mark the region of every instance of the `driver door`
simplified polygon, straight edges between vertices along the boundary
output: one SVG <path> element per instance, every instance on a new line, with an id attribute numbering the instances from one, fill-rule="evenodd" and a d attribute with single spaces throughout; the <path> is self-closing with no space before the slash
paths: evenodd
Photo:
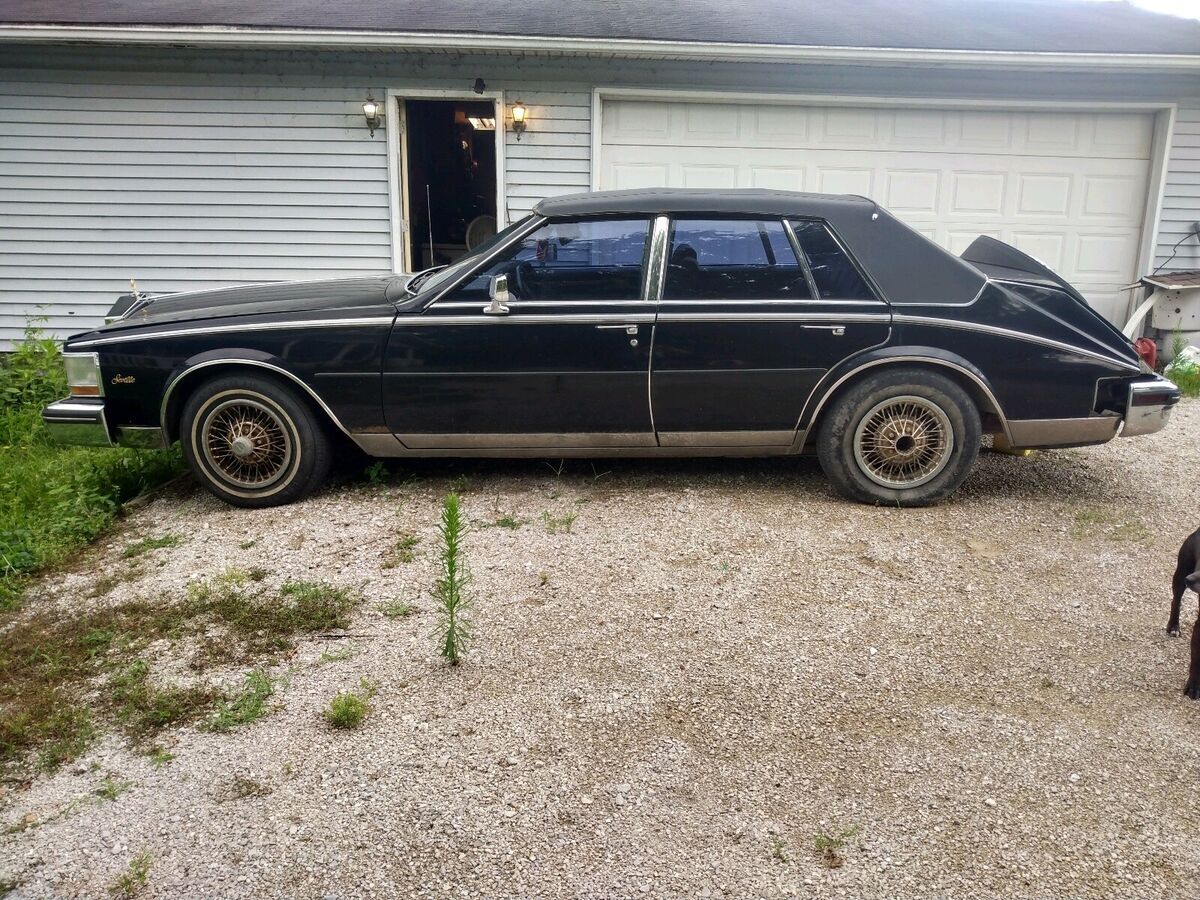
<path id="1" fill-rule="evenodd" d="M 651 220 L 647 218 L 546 221 L 421 311 L 397 317 L 384 359 L 383 398 L 387 426 L 407 448 L 425 450 L 559 450 L 655 446 L 649 403 L 649 364 L 655 305 L 646 295 L 645 275 Z M 505 314 L 488 315 L 489 286 L 494 276 L 505 276 L 510 294 Z"/>

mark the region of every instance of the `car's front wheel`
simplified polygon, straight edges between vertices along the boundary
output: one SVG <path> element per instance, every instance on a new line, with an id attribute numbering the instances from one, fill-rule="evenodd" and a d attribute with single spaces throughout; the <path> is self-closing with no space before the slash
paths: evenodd
<path id="1" fill-rule="evenodd" d="M 202 384 L 191 394 L 183 408 L 180 436 L 186 460 L 200 482 L 217 497 L 233 505 L 248 507 L 269 507 L 293 502 L 318 487 L 326 479 L 332 460 L 332 447 L 323 425 L 296 391 L 270 378 L 239 374 L 217 377 Z"/>
<path id="2" fill-rule="evenodd" d="M 904 506 L 922 506 L 940 501 L 951 494 L 967 477 L 979 452 L 981 440 L 980 416 L 971 398 L 953 381 L 934 372 L 916 369 L 893 369 L 871 374 L 842 394 L 823 417 L 817 437 L 817 451 L 823 470 L 843 495 L 858 502 Z"/>

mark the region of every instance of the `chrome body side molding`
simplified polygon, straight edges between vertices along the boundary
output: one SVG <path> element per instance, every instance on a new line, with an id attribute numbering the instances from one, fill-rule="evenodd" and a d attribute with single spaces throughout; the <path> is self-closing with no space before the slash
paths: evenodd
<path id="1" fill-rule="evenodd" d="M 71 349 L 131 342 L 138 342 L 166 338 L 233 333 L 320 328 L 363 326 L 390 326 L 393 320 L 391 316 L 360 318 L 341 318 L 295 321 L 258 322 L 198 327 L 152 332 L 138 332 L 70 342 Z"/>
<path id="2" fill-rule="evenodd" d="M 1134 372 L 1141 371 L 1140 367 L 1131 362 L 1092 350 L 1037 335 L 985 324 L 952 319 L 902 314 L 894 314 L 893 319 L 894 323 L 948 328 L 990 334 L 1016 340 L 1043 345 L 1100 361 Z"/>
<path id="3" fill-rule="evenodd" d="M 1115 437 L 1122 423 L 1121 417 L 1111 415 L 1064 419 L 1029 419 L 1008 421 L 1012 446 L 1020 448 L 1056 447 L 1105 443 Z"/>
<path id="4" fill-rule="evenodd" d="M 265 369 L 283 376 L 302 388 L 320 407 L 341 432 L 354 440 L 354 435 L 349 432 L 339 418 L 313 388 L 291 372 L 280 366 L 262 361 L 235 357 L 208 360 L 189 366 L 171 378 L 164 390 L 159 413 L 160 426 L 165 439 L 172 435 L 167 418 L 169 404 L 174 391 L 182 379 L 199 370 L 220 365 L 248 366 Z"/>
<path id="5" fill-rule="evenodd" d="M 800 452 L 803 448 L 812 423 L 816 421 L 824 405 L 842 384 L 868 370 L 882 365 L 910 363 L 928 364 L 953 370 L 969 378 L 981 391 L 993 407 L 1000 422 L 1005 437 L 1011 440 L 1008 421 L 1003 409 L 991 389 L 978 375 L 967 368 L 951 361 L 932 356 L 912 355 L 896 355 L 871 360 L 843 374 L 823 391 L 811 413 L 806 408 L 797 424 L 796 437 L 793 447 L 795 452 Z M 801 428 L 806 422 L 810 425 L 809 429 Z M 813 393 L 822 388 L 819 384 Z"/>

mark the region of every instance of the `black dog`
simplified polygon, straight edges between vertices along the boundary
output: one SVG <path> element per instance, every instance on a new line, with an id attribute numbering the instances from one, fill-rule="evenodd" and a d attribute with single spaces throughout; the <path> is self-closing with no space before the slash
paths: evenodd
<path id="1" fill-rule="evenodd" d="M 1183 543 L 1178 554 L 1178 563 L 1172 581 L 1173 595 L 1167 629 L 1168 634 L 1179 635 L 1179 619 L 1182 596 L 1188 588 L 1200 594 L 1200 529 L 1196 529 Z M 1200 620 L 1193 629 L 1189 675 L 1183 692 L 1191 699 L 1200 699 Z"/>

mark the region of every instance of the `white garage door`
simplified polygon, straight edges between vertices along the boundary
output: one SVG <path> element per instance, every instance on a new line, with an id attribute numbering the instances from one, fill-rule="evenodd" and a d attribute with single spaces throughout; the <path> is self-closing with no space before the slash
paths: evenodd
<path id="1" fill-rule="evenodd" d="M 993 235 L 1037 257 L 1077 287 L 1099 311 L 1114 320 L 1122 317 L 1128 296 L 1120 290 L 1134 279 L 1149 178 L 1153 123 L 1149 114 L 831 107 L 744 103 L 728 104 L 613 99 L 603 102 L 599 187 L 615 189 L 657 186 L 722 188 L 753 187 L 859 194 L 875 199 L 907 223 L 958 254 L 979 234 Z"/>

